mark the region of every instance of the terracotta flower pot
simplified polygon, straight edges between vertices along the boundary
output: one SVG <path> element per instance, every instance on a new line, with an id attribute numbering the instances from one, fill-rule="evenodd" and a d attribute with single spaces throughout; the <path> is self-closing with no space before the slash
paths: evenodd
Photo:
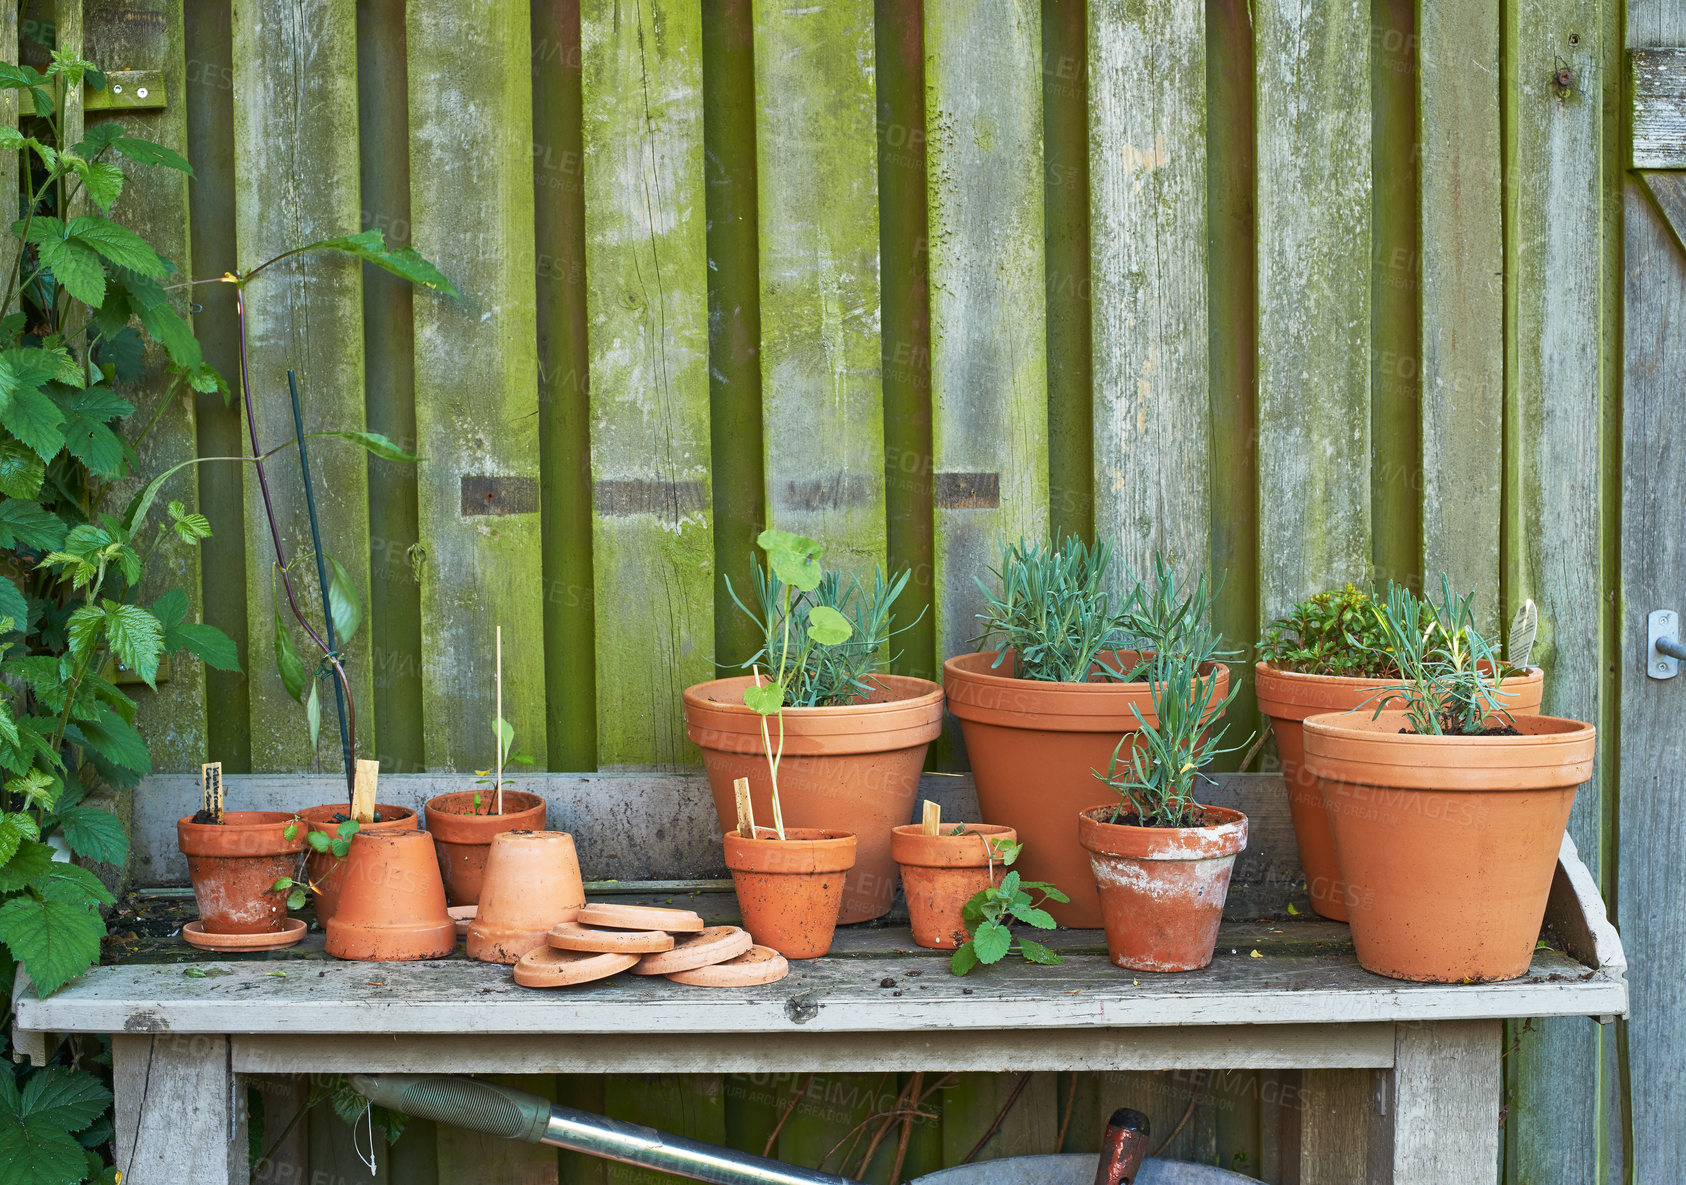
<path id="1" fill-rule="evenodd" d="M 339 908 L 326 928 L 326 947 L 328 954 L 347 960 L 404 961 L 443 957 L 456 947 L 455 926 L 447 908 L 432 836 L 425 832 L 400 830 L 361 833 L 353 838 L 343 865 Z"/>
<path id="2" fill-rule="evenodd" d="M 453 792 L 434 797 L 424 805 L 425 827 L 435 840 L 440 870 L 450 906 L 478 904 L 490 842 L 495 835 L 514 830 L 541 830 L 545 825 L 546 803 L 535 794 L 505 789 L 503 794 L 504 812 L 500 814 L 477 813 L 474 803 L 476 791 Z M 490 796 L 482 790 L 482 800 Z"/>
<path id="3" fill-rule="evenodd" d="M 1321 713 L 1373 710 L 1384 679 L 1320 675 L 1286 671 L 1261 661 L 1255 665 L 1257 700 L 1262 713 L 1270 718 L 1284 775 L 1299 852 L 1313 909 L 1322 916 L 1341 921 L 1348 920 L 1347 891 L 1339 876 L 1332 834 L 1316 778 L 1303 765 L 1302 720 Z M 1543 693 L 1543 670 L 1531 667 L 1527 672 L 1503 682 L 1507 709 L 1514 714 L 1537 714 Z"/>
<path id="4" fill-rule="evenodd" d="M 203 929 L 210 934 L 255 934 L 279 932 L 287 922 L 286 893 L 272 890 L 276 880 L 297 873 L 300 853 L 306 844 L 304 825 L 294 825 L 292 839 L 285 834 L 294 817 L 287 812 L 225 812 L 223 825 L 194 823 L 191 817 L 178 819 L 178 847 L 185 854 Z"/>
<path id="5" fill-rule="evenodd" d="M 1527 973 L 1544 914 L 1555 865 L 1576 789 L 1591 776 L 1597 734 L 1592 724 L 1546 716 L 1515 716 L 1519 736 L 1439 737 L 1409 733 L 1403 711 L 1388 711 L 1375 720 L 1352 713 L 1311 716 L 1304 721 L 1305 765 L 1322 785 L 1343 880 L 1347 883 L 1353 939 L 1360 965 L 1393 978 L 1438 982 L 1489 981 L 1515 978 Z"/>
<path id="6" fill-rule="evenodd" d="M 1072 899 L 1068 905 L 1050 902 L 1043 907 L 1063 926 L 1100 928 L 1103 916 L 1087 858 L 1071 820 L 1106 790 L 1093 774 L 1106 772 L 1120 736 L 1138 731 L 1133 705 L 1147 724 L 1156 723 L 1149 683 L 1070 683 L 1042 682 L 1010 677 L 1011 657 L 992 670 L 997 651 L 950 657 L 943 666 L 949 709 L 959 720 L 973 770 L 981 814 L 1015 830 L 1026 847 L 1015 867 L 1025 879 L 1052 882 Z M 1215 703 L 1227 695 L 1229 668 L 1218 663 Z M 1137 652 L 1118 651 L 1114 657 L 1125 671 L 1139 661 Z"/>
<path id="7" fill-rule="evenodd" d="M 898 882 L 890 851 L 890 828 L 912 819 L 927 747 L 941 732 L 944 696 L 940 685 L 921 679 L 886 675 L 874 677 L 882 686 L 862 703 L 824 708 L 788 708 L 783 712 L 785 743 L 779 770 L 780 801 L 786 828 L 824 829 L 853 834 L 858 842 L 855 866 L 846 877 L 840 923 L 853 923 L 883 916 L 890 909 Z M 743 691 L 755 681 L 748 675 L 694 685 L 683 694 L 687 737 L 700 746 L 723 833 L 736 828 L 735 779 L 749 778 L 757 824 L 772 822 L 770 786 L 759 715 L 743 704 Z M 778 721 L 768 718 L 770 734 L 776 747 Z"/>
<path id="8" fill-rule="evenodd" d="M 843 896 L 845 875 L 855 862 L 857 836 L 839 831 L 786 826 L 786 840 L 777 840 L 770 829 L 758 829 L 758 839 L 748 840 L 731 831 L 724 836 L 725 861 L 733 877 L 744 925 L 757 944 L 768 946 L 791 959 L 820 958 L 829 951 Z"/>
<path id="9" fill-rule="evenodd" d="M 477 915 L 468 928 L 466 946 L 469 957 L 483 961 L 513 964 L 530 951 L 547 944 L 547 933 L 560 922 L 573 921 L 586 901 L 573 836 L 561 831 L 511 831 L 495 836 L 490 845 Z"/>
<path id="10" fill-rule="evenodd" d="M 1147 827 L 1105 822 L 1116 808 L 1109 804 L 1084 810 L 1078 817 L 1080 841 L 1087 852 L 1104 914 L 1106 942 L 1112 963 L 1136 971 L 1175 972 L 1199 969 L 1211 963 L 1235 857 L 1246 847 L 1247 819 L 1238 810 L 1206 806 L 1203 826 L 1184 828 Z"/>
<path id="11" fill-rule="evenodd" d="M 926 836 L 918 823 L 894 827 L 892 834 L 892 855 L 900 867 L 914 940 L 925 948 L 953 950 L 969 938 L 962 920 L 962 908 L 975 894 L 999 882 L 1005 870 L 999 854 L 991 862 L 991 841 L 1015 842 L 1016 834 L 1012 828 L 981 824 L 964 824 L 964 833 L 956 835 L 946 822 L 937 836 Z"/>
<path id="12" fill-rule="evenodd" d="M 331 852 L 319 852 L 312 849 L 306 862 L 306 875 L 318 888 L 315 900 L 317 920 L 324 929 L 337 910 L 342 876 L 342 861 L 334 857 Z M 384 830 L 415 830 L 418 825 L 416 813 L 409 808 L 377 803 L 375 810 L 377 820 L 359 825 L 359 835 Z M 322 832 L 331 839 L 338 836 L 338 828 L 347 812 L 347 804 L 339 803 L 311 807 L 298 813 L 312 831 Z"/>

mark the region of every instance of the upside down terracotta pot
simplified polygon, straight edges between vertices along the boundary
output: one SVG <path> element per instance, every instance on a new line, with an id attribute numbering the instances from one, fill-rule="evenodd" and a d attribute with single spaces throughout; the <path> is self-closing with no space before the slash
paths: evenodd
<path id="1" fill-rule="evenodd" d="M 425 827 L 434 838 L 440 871 L 450 906 L 476 905 L 479 901 L 489 847 L 494 836 L 509 831 L 543 829 L 547 805 L 538 795 L 505 789 L 502 814 L 481 813 L 495 805 L 495 795 L 484 791 L 459 791 L 436 796 L 424 805 Z M 477 809 L 474 800 L 478 792 L 483 802 Z"/>
<path id="2" fill-rule="evenodd" d="M 1101 905 L 1073 819 L 1106 790 L 1094 774 L 1105 774 L 1120 737 L 1140 731 L 1132 706 L 1147 724 L 1156 724 L 1149 683 L 1090 682 L 1076 683 L 1042 682 L 1011 677 L 1012 655 L 995 668 L 996 650 L 948 658 L 943 667 L 948 708 L 959 720 L 973 771 L 981 815 L 1016 830 L 1025 847 L 1016 867 L 1025 879 L 1052 883 L 1072 898 L 1068 904 L 1049 902 L 1043 907 L 1063 926 L 1095 929 L 1102 925 Z M 1128 672 L 1143 655 L 1128 650 L 1110 653 L 1119 668 Z M 1229 670 L 1216 663 L 1216 703 L 1227 693 Z"/>
<path id="3" fill-rule="evenodd" d="M 925 948 L 953 950 L 969 938 L 962 919 L 962 908 L 975 894 L 999 882 L 1006 868 L 993 845 L 1012 844 L 1017 834 L 1009 827 L 980 824 L 964 824 L 960 835 L 946 822 L 937 836 L 924 835 L 921 824 L 898 825 L 892 832 L 892 854 L 900 868 L 914 941 Z"/>
<path id="4" fill-rule="evenodd" d="M 427 832 L 398 830 L 360 833 L 353 838 L 343 868 L 339 909 L 326 927 L 326 949 L 329 954 L 346 960 L 405 961 L 442 957 L 453 952 L 456 945 L 455 923 L 448 913 L 432 837 Z"/>
<path id="5" fill-rule="evenodd" d="M 1214 806 L 1205 807 L 1202 826 L 1178 828 L 1152 827 L 1107 822 L 1116 808 L 1109 804 L 1084 810 L 1078 817 L 1080 840 L 1087 852 L 1103 912 L 1106 943 L 1113 964 L 1136 971 L 1177 972 L 1199 969 L 1211 963 L 1235 857 L 1246 846 L 1247 818 L 1238 811 Z"/>
<path id="6" fill-rule="evenodd" d="M 178 819 L 178 846 L 186 858 L 202 928 L 210 934 L 257 934 L 279 932 L 287 921 L 286 893 L 273 890 L 276 880 L 298 873 L 299 856 L 305 845 L 306 828 L 286 812 L 225 812 L 223 824 L 194 823 L 191 817 Z M 288 839 L 289 825 L 294 834 Z"/>
<path id="7" fill-rule="evenodd" d="M 772 948 L 788 958 L 803 959 L 824 956 L 830 947 L 843 898 L 845 874 L 854 865 L 857 836 L 833 830 L 786 827 L 782 842 L 771 829 L 758 829 L 757 838 L 750 841 L 731 831 L 724 838 L 725 862 L 732 875 L 745 927 L 756 943 Z"/>
<path id="8" fill-rule="evenodd" d="M 530 951 L 546 945 L 549 931 L 559 923 L 573 921 L 586 901 L 573 837 L 566 832 L 518 830 L 499 834 L 491 841 L 476 919 L 468 927 L 466 946 L 469 957 L 482 961 L 514 964 Z"/>
<path id="9" fill-rule="evenodd" d="M 897 888 L 896 867 L 890 853 L 890 829 L 912 818 L 927 747 L 942 731 L 943 693 L 939 684 L 916 678 L 886 675 L 873 677 L 878 686 L 864 701 L 849 705 L 784 709 L 784 750 L 777 777 L 785 827 L 830 829 L 855 835 L 858 843 L 854 866 L 845 879 L 839 922 L 847 924 L 881 917 L 889 911 Z M 770 783 L 759 714 L 743 704 L 743 691 L 755 682 L 747 675 L 697 684 L 683 693 L 687 736 L 699 745 L 723 833 L 736 827 L 735 779 L 749 778 L 757 825 L 772 823 Z M 778 746 L 778 719 L 768 717 L 769 737 Z"/>
<path id="10" fill-rule="evenodd" d="M 1339 921 L 1348 921 L 1347 889 L 1339 877 L 1333 838 L 1318 780 L 1304 767 L 1302 725 L 1305 718 L 1322 713 L 1373 710 L 1385 678 L 1335 676 L 1294 672 L 1261 661 L 1254 666 L 1259 710 L 1270 719 L 1282 767 L 1301 862 L 1312 907 L 1319 915 Z M 1505 680 L 1501 686 L 1507 710 L 1514 714 L 1537 714 L 1543 699 L 1543 671 L 1537 667 Z"/>
<path id="11" fill-rule="evenodd" d="M 1493 981 L 1524 976 L 1531 962 L 1575 792 L 1591 775 L 1597 735 L 1592 724 L 1546 716 L 1515 716 L 1516 736 L 1425 736 L 1408 731 L 1405 713 L 1389 710 L 1376 719 L 1347 713 L 1312 716 L 1304 721 L 1306 766 L 1321 782 L 1348 899 L 1353 940 L 1360 965 L 1393 978 L 1434 982 Z"/>
<path id="12" fill-rule="evenodd" d="M 343 861 L 331 853 L 311 850 L 307 859 L 306 874 L 309 880 L 316 885 L 315 908 L 319 924 L 325 928 L 338 909 Z M 377 804 L 374 812 L 376 819 L 359 825 L 359 834 L 385 830 L 415 830 L 418 825 L 416 813 L 408 808 L 386 804 Z M 331 839 L 337 838 L 339 825 L 349 816 L 347 804 L 339 803 L 311 807 L 298 813 L 311 831 L 321 832 Z"/>

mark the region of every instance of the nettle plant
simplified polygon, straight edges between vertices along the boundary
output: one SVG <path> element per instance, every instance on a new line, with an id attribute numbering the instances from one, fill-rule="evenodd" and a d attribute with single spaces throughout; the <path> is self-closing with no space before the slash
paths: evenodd
<path id="1" fill-rule="evenodd" d="M 1375 717 L 1391 705 L 1403 706 L 1410 730 L 1422 735 L 1479 735 L 1494 729 L 1507 730 L 1509 723 L 1490 726 L 1489 720 L 1511 720 L 1503 705 L 1502 681 L 1512 673 L 1475 627 L 1469 597 L 1455 595 L 1446 576 L 1442 577 L 1442 600 L 1437 606 L 1415 596 L 1410 590 L 1390 583 L 1385 603 L 1373 606 L 1373 615 L 1387 652 L 1397 664 L 1399 682 L 1383 689 L 1376 702 Z"/>
<path id="2" fill-rule="evenodd" d="M 1015 950 L 1028 962 L 1047 965 L 1063 963 L 1061 956 L 1043 944 L 1013 933 L 1012 926 L 1018 922 L 1043 931 L 1057 927 L 1053 917 L 1040 907 L 1049 900 L 1066 904 L 1070 899 L 1050 882 L 1022 881 L 1018 872 L 1007 872 L 998 883 L 994 883 L 994 863 L 998 858 L 1005 868 L 1014 864 L 1022 849 L 1021 843 L 980 836 L 988 854 L 991 885 L 975 894 L 962 906 L 962 922 L 969 936 L 951 955 L 950 970 L 953 975 L 964 976 L 979 964 L 991 965 L 999 962 Z M 952 834 L 965 834 L 963 826 Z"/>
<path id="3" fill-rule="evenodd" d="M 1324 591 L 1294 605 L 1288 613 L 1270 624 L 1258 646 L 1259 658 L 1283 670 L 1307 674 L 1354 677 L 1390 677 L 1399 673 L 1375 614 L 1375 598 L 1349 581 L 1344 587 Z"/>

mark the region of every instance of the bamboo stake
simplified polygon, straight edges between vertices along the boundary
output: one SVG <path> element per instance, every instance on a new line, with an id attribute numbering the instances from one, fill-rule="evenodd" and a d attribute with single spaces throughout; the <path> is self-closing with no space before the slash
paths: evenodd
<path id="1" fill-rule="evenodd" d="M 934 837 L 939 834 L 941 822 L 941 809 L 940 804 L 931 800 L 923 800 L 922 835 Z"/>
<path id="2" fill-rule="evenodd" d="M 503 812 L 503 780 L 502 776 L 504 759 L 502 695 L 501 674 L 501 623 L 495 629 L 496 705 L 495 743 L 496 753 L 496 813 L 501 816 Z"/>
<path id="3" fill-rule="evenodd" d="M 374 821 L 379 761 L 371 759 L 358 759 L 355 764 L 355 778 L 351 810 L 351 817 L 359 823 L 370 823 Z"/>
<path id="4" fill-rule="evenodd" d="M 756 835 L 753 807 L 749 781 L 745 776 L 735 779 L 734 788 L 737 810 L 737 833 L 741 838 L 754 839 Z"/>

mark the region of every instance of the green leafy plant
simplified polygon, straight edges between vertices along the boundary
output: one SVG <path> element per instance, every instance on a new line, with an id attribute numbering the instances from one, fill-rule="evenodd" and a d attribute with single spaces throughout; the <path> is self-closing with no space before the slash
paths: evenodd
<path id="1" fill-rule="evenodd" d="M 290 910 L 303 909 L 308 895 L 320 893 L 320 884 L 308 878 L 306 872 L 310 851 L 331 855 L 336 865 L 349 853 L 351 841 L 361 828 L 357 819 L 346 818 L 338 822 L 333 836 L 314 829 L 306 830 L 307 852 L 301 854 L 300 867 L 295 876 L 278 878 L 270 891 L 287 894 L 286 906 Z M 296 815 L 282 831 L 288 842 L 296 838 L 299 828 L 308 825 Z"/>
<path id="2" fill-rule="evenodd" d="M 111 1091 L 91 1073 L 59 1065 L 30 1069 L 17 1068 L 0 1073 L 0 1178 L 26 1185 L 50 1185 L 94 1179 L 100 1185 L 116 1185 L 116 1169 L 108 1168 L 97 1149 L 112 1137 Z"/>
<path id="3" fill-rule="evenodd" d="M 1469 596 L 1454 595 L 1448 577 L 1442 576 L 1442 600 L 1437 606 L 1419 599 L 1408 589 L 1390 583 L 1385 603 L 1371 607 L 1387 653 L 1396 660 L 1400 681 L 1381 690 L 1374 712 L 1377 716 L 1391 704 L 1402 704 L 1410 730 L 1423 735 L 1476 735 L 1486 730 L 1490 718 L 1511 719 L 1503 704 L 1502 682 L 1511 673 L 1474 625 Z"/>
<path id="4" fill-rule="evenodd" d="M 1373 596 L 1350 582 L 1340 588 L 1323 591 L 1293 606 L 1287 614 L 1268 625 L 1258 648 L 1259 658 L 1287 671 L 1319 675 L 1380 678 L 1397 675 L 1397 666 L 1388 653 L 1383 635 L 1375 617 Z"/>
<path id="5" fill-rule="evenodd" d="M 1008 872 L 997 882 L 973 895 L 962 908 L 962 920 L 969 937 L 951 955 L 950 970 L 954 975 L 963 976 L 980 964 L 995 965 L 1015 950 L 1028 962 L 1047 965 L 1062 963 L 1062 957 L 1045 945 L 1014 934 L 1012 927 L 1017 922 L 1041 930 L 1055 929 L 1055 920 L 1041 906 L 1049 900 L 1064 904 L 1070 899 L 1051 883 L 1021 880 L 1017 871 Z M 992 837 L 983 839 L 990 854 L 990 877 L 994 883 L 994 859 L 1000 859 L 1004 867 L 1014 864 L 1023 845 Z"/>

